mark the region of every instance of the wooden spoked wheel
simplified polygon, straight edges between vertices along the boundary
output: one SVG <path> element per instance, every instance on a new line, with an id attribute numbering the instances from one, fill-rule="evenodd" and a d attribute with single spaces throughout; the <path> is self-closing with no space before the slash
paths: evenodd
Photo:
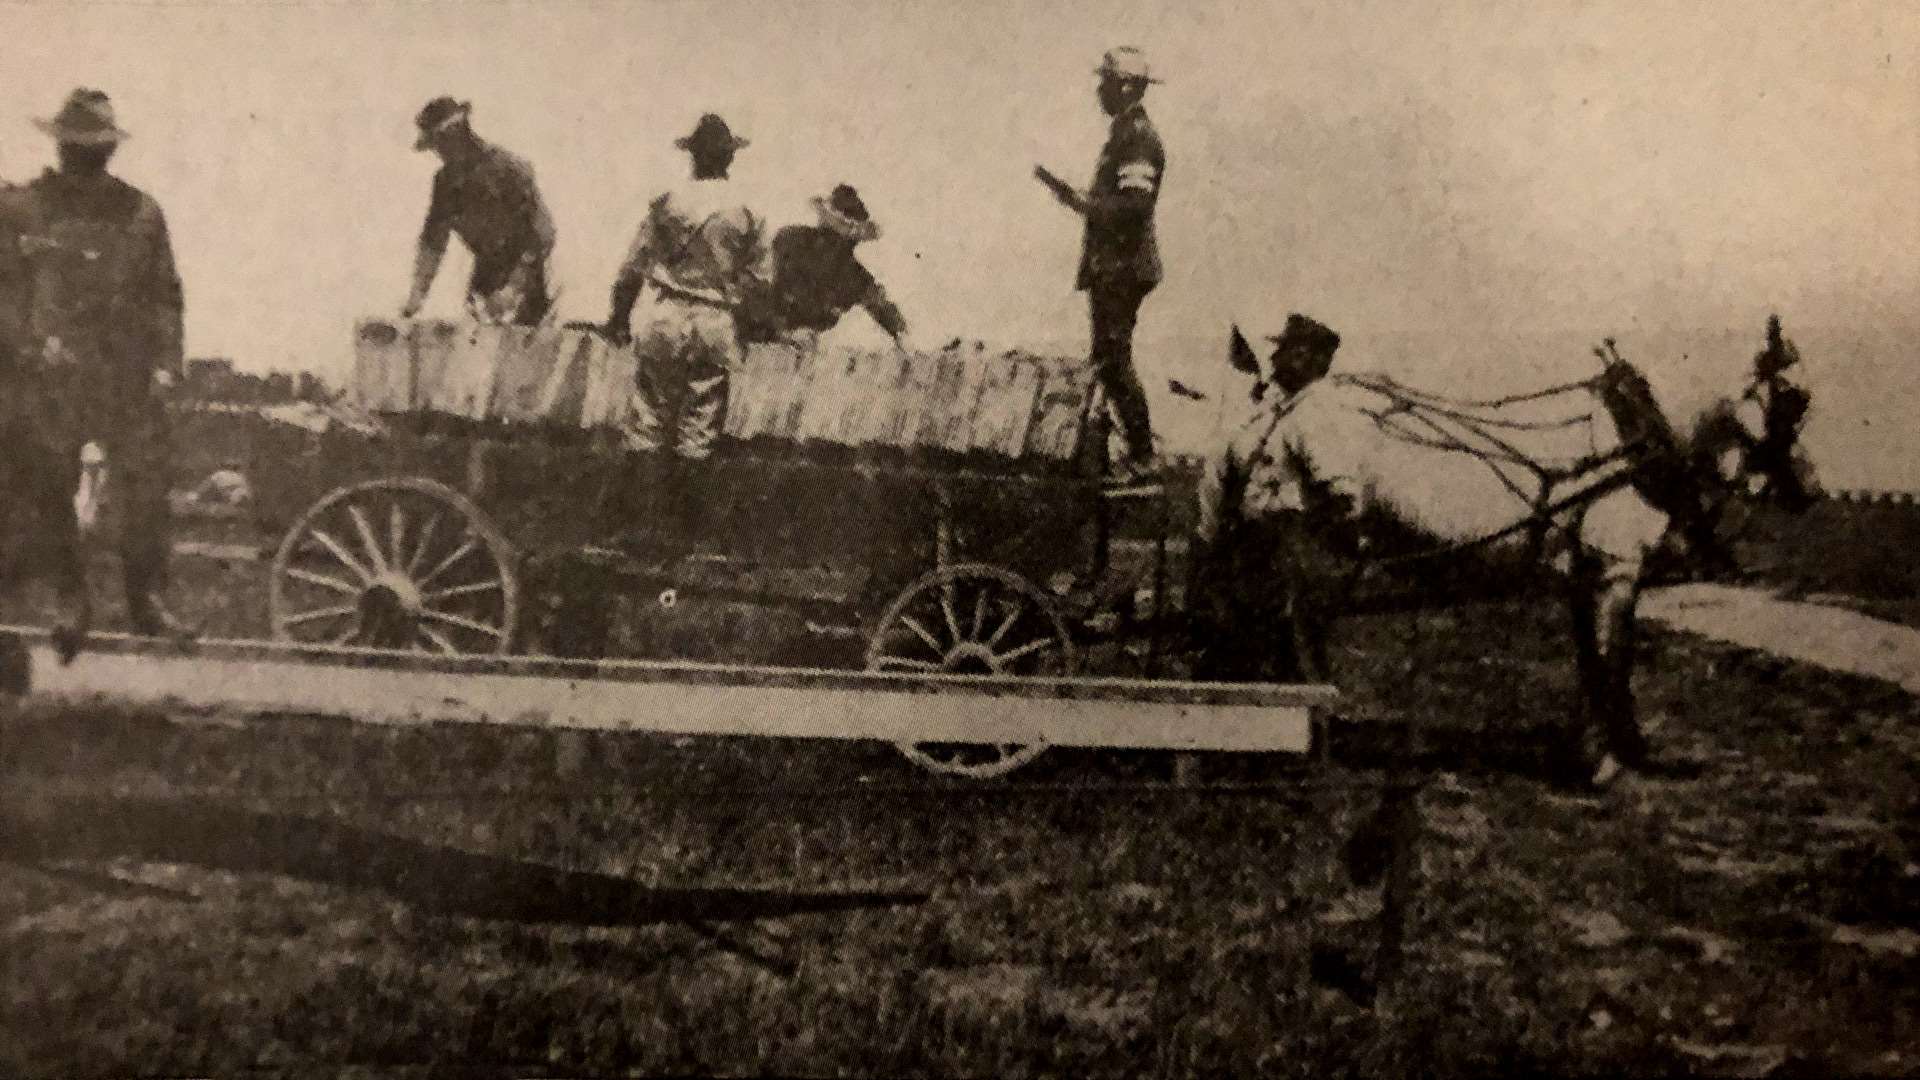
<path id="1" fill-rule="evenodd" d="M 928 573 L 906 588 L 883 613 L 869 641 L 867 668 L 877 672 L 1044 676 L 1074 674 L 1079 660 L 1065 620 L 1052 596 L 1021 576 L 992 565 L 954 564 Z M 1033 761 L 1045 749 L 1044 744 L 896 743 L 906 758 L 933 772 L 979 779 L 1001 776 Z"/>
<path id="2" fill-rule="evenodd" d="M 284 641 L 420 651 L 448 655 L 505 653 L 512 647 L 518 614 L 519 588 L 511 546 L 472 501 L 444 484 L 424 479 L 395 477 L 338 488 L 315 503 L 285 535 L 271 565 L 269 610 L 274 638 Z"/>

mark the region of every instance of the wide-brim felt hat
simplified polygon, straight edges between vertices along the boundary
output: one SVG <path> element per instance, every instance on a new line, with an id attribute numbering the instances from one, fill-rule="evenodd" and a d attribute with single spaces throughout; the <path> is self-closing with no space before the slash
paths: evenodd
<path id="1" fill-rule="evenodd" d="M 750 141 L 734 134 L 725 120 L 717 114 L 709 113 L 702 116 L 691 133 L 676 140 L 674 145 L 683 150 L 693 150 L 697 148 L 728 149 L 738 150 L 750 145 Z"/>
<path id="2" fill-rule="evenodd" d="M 80 87 L 70 94 L 59 112 L 51 118 L 35 118 L 34 125 L 60 142 L 81 145 L 114 145 L 132 136 L 118 126 L 111 101 L 105 92 Z"/>
<path id="3" fill-rule="evenodd" d="M 849 185 L 841 184 L 836 187 L 829 197 L 813 197 L 812 202 L 825 226 L 857 242 L 876 239 L 880 234 L 879 225 L 872 218 L 857 190 Z"/>
<path id="4" fill-rule="evenodd" d="M 467 121 L 471 113 L 471 103 L 446 96 L 442 96 L 429 101 L 416 116 L 415 122 L 420 131 L 415 144 L 416 151 L 429 149 L 433 137 L 456 123 Z"/>

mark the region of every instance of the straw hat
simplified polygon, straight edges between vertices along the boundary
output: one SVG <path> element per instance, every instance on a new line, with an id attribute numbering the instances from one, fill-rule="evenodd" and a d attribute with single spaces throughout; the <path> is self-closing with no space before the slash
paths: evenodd
<path id="1" fill-rule="evenodd" d="M 873 220 L 861 197 L 853 187 L 844 183 L 837 186 L 829 197 L 814 197 L 812 201 L 824 226 L 857 242 L 875 240 L 880 234 L 879 226 Z"/>
<path id="2" fill-rule="evenodd" d="M 1101 66 L 1095 71 L 1098 75 L 1124 82 L 1159 83 L 1163 80 L 1152 77 L 1148 62 L 1140 49 L 1130 46 L 1122 46 L 1109 50 L 1104 54 Z"/>

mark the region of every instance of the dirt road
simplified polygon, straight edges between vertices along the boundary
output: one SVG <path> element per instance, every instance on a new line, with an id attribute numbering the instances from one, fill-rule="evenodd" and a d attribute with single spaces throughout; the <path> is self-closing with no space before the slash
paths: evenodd
<path id="1" fill-rule="evenodd" d="M 1640 609 L 1645 617 L 1684 631 L 1833 670 L 1885 680 L 1920 695 L 1920 631 L 1833 606 L 1780 599 L 1762 590 L 1713 584 L 1690 584 L 1657 590 L 1644 597 Z"/>

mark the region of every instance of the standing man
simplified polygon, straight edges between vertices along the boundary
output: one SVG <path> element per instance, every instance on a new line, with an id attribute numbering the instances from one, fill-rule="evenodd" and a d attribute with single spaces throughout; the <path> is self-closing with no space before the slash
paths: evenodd
<path id="1" fill-rule="evenodd" d="M 1148 403 L 1133 363 L 1132 340 L 1140 305 L 1163 277 L 1155 234 L 1154 213 L 1166 168 L 1163 145 L 1143 107 L 1147 85 L 1156 83 L 1140 50 L 1122 46 L 1107 52 L 1099 69 L 1098 101 L 1111 120 L 1109 135 L 1098 159 L 1091 187 L 1082 193 L 1044 168 L 1036 167 L 1035 173 L 1061 203 L 1086 218 L 1076 287 L 1088 293 L 1091 330 L 1091 358 L 1122 427 L 1128 451 L 1114 479 L 1119 483 L 1140 479 L 1152 471 L 1154 454 Z"/>
<path id="2" fill-rule="evenodd" d="M 727 375 L 740 356 L 740 335 L 735 316 L 766 259 L 763 220 L 740 203 L 729 172 L 737 151 L 748 145 L 716 114 L 704 114 L 691 134 L 675 142 L 691 157 L 691 180 L 655 198 L 638 228 L 613 287 L 606 333 L 618 343 L 633 339 L 638 359 L 637 382 L 627 440 L 630 450 L 670 449 L 683 458 L 698 459 L 710 455 L 726 399 Z M 637 300 L 650 287 L 652 301 L 641 311 L 645 323 L 636 335 L 628 326 Z"/>
<path id="3" fill-rule="evenodd" d="M 742 333 L 746 342 L 771 341 L 796 336 L 811 338 L 830 329 L 852 308 L 861 306 L 902 349 L 907 328 L 904 318 L 874 277 L 856 258 L 856 246 L 879 237 L 880 229 L 854 187 L 840 183 L 828 197 L 812 199 L 819 218 L 818 226 L 790 226 L 777 232 L 771 244 L 772 280 L 755 289 L 752 300 L 742 312 Z"/>
<path id="4" fill-rule="evenodd" d="M 1292 314 L 1269 359 L 1269 373 L 1254 389 L 1255 410 L 1207 465 L 1196 494 L 1195 626 L 1199 656 L 1194 676 L 1202 680 L 1286 682 L 1329 678 L 1327 646 L 1329 599 L 1342 568 L 1334 564 L 1341 533 L 1363 496 L 1355 478 L 1340 474 L 1331 454 L 1343 442 L 1337 405 L 1316 400 L 1315 387 L 1328 372 L 1341 340 L 1336 332 L 1311 318 Z M 1253 352 L 1236 329 L 1231 360 L 1238 370 L 1260 374 Z"/>
<path id="5" fill-rule="evenodd" d="M 434 177 L 429 208 L 418 242 L 412 288 L 401 315 L 410 319 L 423 305 L 439 269 L 450 235 L 458 235 L 474 256 L 466 303 L 478 319 L 528 326 L 540 323 L 551 307 L 546 267 L 555 242 L 554 224 L 536 185 L 533 168 L 525 159 L 479 137 L 470 124 L 471 104 L 443 96 L 430 101 L 418 114 L 416 151 L 432 150 L 444 162 Z"/>
<path id="6" fill-rule="evenodd" d="M 160 598 L 166 584 L 169 537 L 169 427 L 161 393 L 182 375 L 183 294 L 163 213 L 154 199 L 109 173 L 106 166 L 126 134 L 118 127 L 108 94 L 84 88 L 73 91 L 56 117 L 35 123 L 56 140 L 59 165 L 9 195 L 3 214 L 12 249 L 0 254 L 0 294 L 7 302 L 6 332 L 13 363 L 7 391 L 16 429 L 26 438 L 11 451 L 24 456 L 29 496 L 56 542 L 63 629 L 74 649 L 89 620 L 81 530 L 93 528 L 92 500 L 80 496 L 84 460 L 87 492 L 107 488 L 120 513 L 118 543 L 131 627 L 140 634 L 191 637 Z"/>

